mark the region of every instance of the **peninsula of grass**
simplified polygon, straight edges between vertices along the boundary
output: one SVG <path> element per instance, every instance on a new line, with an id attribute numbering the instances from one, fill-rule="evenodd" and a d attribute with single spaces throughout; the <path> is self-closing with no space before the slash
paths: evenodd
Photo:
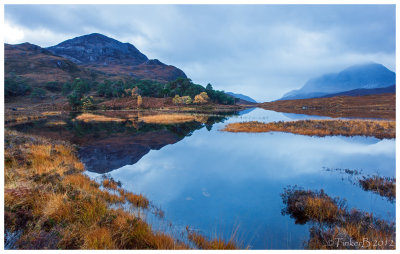
<path id="1" fill-rule="evenodd" d="M 396 232 L 395 223 L 386 221 L 378 218 L 372 214 L 354 208 L 350 209 L 347 206 L 346 201 L 337 197 L 333 198 L 327 195 L 323 190 L 317 191 L 305 190 L 296 186 L 288 186 L 281 195 L 285 206 L 282 210 L 282 215 L 288 215 L 295 219 L 295 224 L 310 224 L 310 238 L 305 244 L 305 248 L 310 249 L 396 249 Z"/>
<path id="2" fill-rule="evenodd" d="M 193 115 L 181 114 L 159 114 L 155 115 L 143 116 L 139 119 L 145 123 L 158 124 L 173 124 L 189 122 L 197 120 L 195 119 L 197 118 Z"/>
<path id="3" fill-rule="evenodd" d="M 395 178 L 385 177 L 373 176 L 369 176 L 371 177 L 364 177 L 358 181 L 360 185 L 365 191 L 370 191 L 376 193 L 381 196 L 387 198 L 391 201 L 393 201 L 396 197 L 396 180 Z"/>
<path id="4" fill-rule="evenodd" d="M 99 183 L 91 179 L 83 173 L 85 167 L 78 159 L 72 146 L 67 143 L 24 134 L 6 129 L 5 134 L 4 206 L 5 216 L 5 249 L 189 249 L 188 241 L 193 241 L 192 237 L 186 240 L 177 240 L 168 234 L 155 231 L 136 212 L 151 208 L 148 198 L 140 194 L 135 194 L 121 188 L 121 184 L 108 177 Z M 202 245 L 198 248 L 236 248 L 233 243 L 225 244 L 202 238 Z"/>
<path id="5" fill-rule="evenodd" d="M 284 121 L 265 123 L 256 121 L 235 123 L 228 124 L 222 131 L 233 132 L 252 132 L 256 133 L 263 132 L 287 132 L 304 135 L 313 136 L 331 136 L 335 135 L 350 136 L 369 136 L 381 139 L 386 138 L 395 138 L 396 125 L 395 121 L 361 120 L 300 120 L 296 121 L 292 121 L 284 122 Z"/>
<path id="6" fill-rule="evenodd" d="M 100 115 L 88 113 L 83 113 L 81 114 L 74 119 L 77 120 L 85 122 L 123 122 L 127 120 L 119 118 L 113 117 L 109 117 L 104 115 Z"/>

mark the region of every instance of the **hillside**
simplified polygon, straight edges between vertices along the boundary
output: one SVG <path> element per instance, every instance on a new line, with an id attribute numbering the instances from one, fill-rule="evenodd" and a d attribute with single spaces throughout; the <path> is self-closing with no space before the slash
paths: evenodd
<path id="1" fill-rule="evenodd" d="M 47 82 L 59 82 L 61 83 L 69 81 L 77 77 L 88 79 L 92 79 L 98 75 L 96 72 L 77 65 L 71 61 L 62 57 L 54 55 L 53 53 L 36 45 L 28 43 L 24 43 L 15 45 L 5 44 L 5 49 L 4 53 L 5 61 L 5 78 L 11 78 L 18 77 L 27 83 L 37 85 Z"/>
<path id="2" fill-rule="evenodd" d="M 257 103 L 257 101 L 256 101 L 250 97 L 242 94 L 239 94 L 231 92 L 227 92 L 225 93 L 234 97 L 244 101 L 244 102 Z"/>
<path id="3" fill-rule="evenodd" d="M 385 94 L 358 96 L 339 96 L 327 98 L 318 98 L 289 100 L 282 100 L 258 104 L 259 107 L 270 110 L 281 112 L 301 114 L 326 116 L 333 117 L 351 117 L 374 118 L 380 118 L 394 120 L 396 117 L 396 93 L 387 93 Z"/>
<path id="4" fill-rule="evenodd" d="M 339 93 L 356 89 L 372 89 L 388 87 L 395 84 L 395 73 L 389 70 L 384 65 L 373 63 L 358 65 L 352 66 L 338 73 L 326 74 L 316 78 L 311 79 L 301 88 L 285 94 L 280 100 L 287 100 L 300 99 L 324 97 L 326 95 Z"/>
<path id="5" fill-rule="evenodd" d="M 78 65 L 86 67 L 109 74 L 118 75 L 124 75 L 139 79 L 146 79 L 165 83 L 176 79 L 179 77 L 186 78 L 185 72 L 173 66 L 165 64 L 156 59 L 150 60 L 134 46 L 129 43 L 123 43 L 98 33 L 86 35 L 67 40 L 47 49 L 54 54 L 58 55 L 70 60 Z"/>
<path id="6" fill-rule="evenodd" d="M 391 93 L 395 93 L 396 91 L 396 86 L 394 85 L 386 87 L 382 88 L 364 89 L 356 89 L 348 91 L 332 94 L 326 95 L 321 98 L 324 98 L 339 96 L 356 96 L 371 95 L 376 94 Z"/>

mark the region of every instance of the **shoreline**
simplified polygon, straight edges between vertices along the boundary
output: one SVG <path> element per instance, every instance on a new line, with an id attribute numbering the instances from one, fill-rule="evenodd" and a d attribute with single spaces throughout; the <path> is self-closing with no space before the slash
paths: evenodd
<path id="1" fill-rule="evenodd" d="M 226 242 L 221 239 L 208 239 L 201 236 L 201 242 L 193 242 L 193 233 L 188 231 L 185 242 L 175 239 L 166 233 L 153 231 L 150 225 L 135 214 L 136 209 L 142 210 L 150 209 L 148 199 L 140 194 L 135 194 L 124 189 L 112 179 L 106 178 L 100 183 L 93 180 L 84 174 L 84 166 L 78 158 L 74 147 L 68 142 L 53 140 L 38 136 L 25 134 L 5 129 L 5 222 L 6 238 L 11 236 L 13 242 L 5 242 L 6 247 L 20 249 L 192 249 L 187 243 L 192 242 L 197 248 L 218 249 L 236 249 L 237 247 L 233 240 Z M 130 207 L 127 211 L 126 206 Z"/>
<path id="2" fill-rule="evenodd" d="M 225 126 L 221 131 L 232 132 L 245 132 L 249 133 L 272 132 L 286 132 L 309 136 L 320 136 L 318 137 L 343 135 L 344 136 L 372 136 L 380 139 L 389 138 L 395 138 L 396 125 L 396 121 L 388 121 L 382 120 L 378 121 L 366 120 L 297 120 L 299 121 L 275 122 L 265 123 L 256 121 L 248 122 L 232 123 Z"/>

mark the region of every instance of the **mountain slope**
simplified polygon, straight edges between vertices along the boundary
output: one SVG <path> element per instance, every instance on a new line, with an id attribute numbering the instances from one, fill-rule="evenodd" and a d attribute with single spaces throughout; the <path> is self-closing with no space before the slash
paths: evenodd
<path id="1" fill-rule="evenodd" d="M 89 79 L 96 75 L 96 73 L 76 65 L 76 64 L 62 57 L 54 55 L 49 51 L 38 46 L 28 43 L 23 43 L 15 45 L 5 44 L 4 52 L 5 68 L 5 78 L 11 78 L 16 76 L 20 77 L 28 83 L 33 84 L 41 84 L 50 81 L 54 81 L 62 83 L 70 80 L 76 77 L 86 78 Z"/>
<path id="2" fill-rule="evenodd" d="M 387 87 L 391 85 L 395 84 L 395 73 L 389 70 L 384 65 L 373 63 L 358 65 L 352 66 L 338 73 L 326 74 L 316 78 L 310 79 L 303 87 L 298 90 L 294 90 L 284 95 L 281 100 L 297 99 L 314 98 L 326 96 L 326 95 L 348 91 L 356 89 L 370 89 Z"/>
<path id="3" fill-rule="evenodd" d="M 186 78 L 185 72 L 173 66 L 164 64 L 156 59 L 150 60 L 135 47 L 131 44 L 127 43 L 123 43 L 98 33 L 94 33 L 67 40 L 57 45 L 46 48 L 51 52 L 56 55 L 62 56 L 77 64 L 112 75 L 125 75 L 140 79 L 147 79 L 162 82 L 167 82 L 172 81 L 180 77 Z"/>
<path id="4" fill-rule="evenodd" d="M 391 93 L 395 93 L 396 91 L 396 86 L 394 85 L 386 87 L 382 88 L 364 89 L 356 89 L 348 91 L 332 94 L 326 95 L 321 98 L 324 98 L 339 96 L 360 96 L 378 94 Z"/>
<path id="5" fill-rule="evenodd" d="M 230 95 L 236 98 L 238 98 L 245 101 L 255 103 L 257 103 L 257 101 L 256 101 L 250 97 L 242 94 L 238 94 L 230 92 L 226 92 L 226 94 Z"/>

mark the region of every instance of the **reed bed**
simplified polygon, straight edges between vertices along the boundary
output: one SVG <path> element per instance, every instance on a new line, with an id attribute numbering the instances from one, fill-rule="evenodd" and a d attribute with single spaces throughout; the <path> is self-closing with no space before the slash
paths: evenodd
<path id="1" fill-rule="evenodd" d="M 157 115 L 141 116 L 140 120 L 146 123 L 157 124 L 175 124 L 188 122 L 195 121 L 196 117 L 192 115 L 182 114 L 159 114 Z"/>
<path id="2" fill-rule="evenodd" d="M 395 138 L 396 125 L 395 121 L 361 120 L 300 120 L 298 121 L 292 121 L 284 122 L 284 121 L 265 123 L 256 121 L 235 123 L 228 124 L 222 131 L 233 132 L 251 132 L 255 133 L 266 132 L 286 132 L 311 136 L 330 136 L 334 135 L 353 136 L 372 136 L 380 139 L 387 138 Z"/>
<path id="3" fill-rule="evenodd" d="M 77 120 L 85 122 L 123 122 L 127 120 L 125 119 L 113 117 L 110 117 L 102 115 L 98 115 L 89 113 L 83 113 L 75 118 L 75 120 Z"/>
<path id="4" fill-rule="evenodd" d="M 395 223 L 390 223 L 376 217 L 372 214 L 355 209 L 348 209 L 346 201 L 339 198 L 330 198 L 323 190 L 317 191 L 305 190 L 296 186 L 288 186 L 281 195 L 285 206 L 282 211 L 282 214 L 286 214 L 295 219 L 295 224 L 303 224 L 310 223 L 312 227 L 310 229 L 310 237 L 308 241 L 304 246 L 308 249 L 395 249 Z"/>

